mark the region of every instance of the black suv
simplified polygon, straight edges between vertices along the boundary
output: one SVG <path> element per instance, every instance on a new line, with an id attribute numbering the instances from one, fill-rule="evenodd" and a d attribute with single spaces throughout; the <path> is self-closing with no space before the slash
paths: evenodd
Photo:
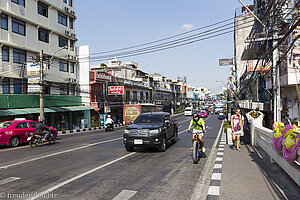
<path id="1" fill-rule="evenodd" d="M 133 151 L 135 147 L 157 147 L 159 151 L 166 151 L 167 143 L 170 139 L 173 143 L 177 143 L 178 132 L 178 128 L 177 121 L 172 119 L 171 118 L 169 113 L 159 112 L 161 113 L 145 113 L 138 116 L 134 122 L 125 129 L 123 139 L 124 144 L 127 151 Z"/>

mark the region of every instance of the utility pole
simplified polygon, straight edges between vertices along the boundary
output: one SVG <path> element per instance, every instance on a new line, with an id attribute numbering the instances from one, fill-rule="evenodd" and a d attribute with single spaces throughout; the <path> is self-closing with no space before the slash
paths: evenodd
<path id="1" fill-rule="evenodd" d="M 275 48 L 273 51 L 272 68 L 273 88 L 273 114 L 274 122 L 281 121 L 281 111 L 280 92 L 280 80 L 279 65 L 277 65 L 278 57 L 278 48 Z M 273 46 L 274 48 L 277 44 L 278 35 L 277 24 L 276 16 L 277 2 L 275 2 L 273 10 L 273 36 L 272 34 L 273 40 Z"/>
<path id="2" fill-rule="evenodd" d="M 44 82 L 43 78 L 44 80 L 43 63 L 43 50 L 40 50 L 40 57 L 39 55 L 40 59 L 40 120 L 45 120 L 44 113 L 44 84 L 43 86 Z"/>

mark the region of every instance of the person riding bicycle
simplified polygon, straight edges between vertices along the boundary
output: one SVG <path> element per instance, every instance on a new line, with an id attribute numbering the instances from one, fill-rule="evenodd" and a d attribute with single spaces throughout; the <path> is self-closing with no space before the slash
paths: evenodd
<path id="1" fill-rule="evenodd" d="M 192 143 L 193 143 L 195 136 L 198 132 L 199 135 L 199 138 L 202 144 L 202 151 L 205 152 L 203 137 L 203 131 L 205 134 L 206 130 L 205 127 L 205 123 L 203 119 L 199 117 L 199 115 L 194 113 L 193 118 L 190 122 L 190 124 L 188 128 L 188 132 L 190 132 L 192 126 L 194 127 L 193 130 L 193 134 Z"/>
<path id="2" fill-rule="evenodd" d="M 46 141 L 46 140 L 49 136 L 49 130 L 45 125 L 43 122 L 43 120 L 40 120 L 36 125 L 36 134 L 39 135 L 43 136 L 43 139 L 41 140 L 45 141 Z"/>

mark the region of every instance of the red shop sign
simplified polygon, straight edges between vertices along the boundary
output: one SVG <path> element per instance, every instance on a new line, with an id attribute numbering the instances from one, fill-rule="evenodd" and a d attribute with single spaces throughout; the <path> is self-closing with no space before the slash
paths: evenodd
<path id="1" fill-rule="evenodd" d="M 109 94 L 116 95 L 123 95 L 124 93 L 124 86 L 109 86 L 108 88 L 109 90 Z"/>

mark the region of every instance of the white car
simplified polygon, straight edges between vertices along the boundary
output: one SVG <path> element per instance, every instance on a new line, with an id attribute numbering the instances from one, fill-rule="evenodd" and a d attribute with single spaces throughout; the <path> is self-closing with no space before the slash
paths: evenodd
<path id="1" fill-rule="evenodd" d="M 186 107 L 185 110 L 184 114 L 186 115 L 184 116 L 192 116 L 193 113 L 192 108 L 193 107 Z"/>

